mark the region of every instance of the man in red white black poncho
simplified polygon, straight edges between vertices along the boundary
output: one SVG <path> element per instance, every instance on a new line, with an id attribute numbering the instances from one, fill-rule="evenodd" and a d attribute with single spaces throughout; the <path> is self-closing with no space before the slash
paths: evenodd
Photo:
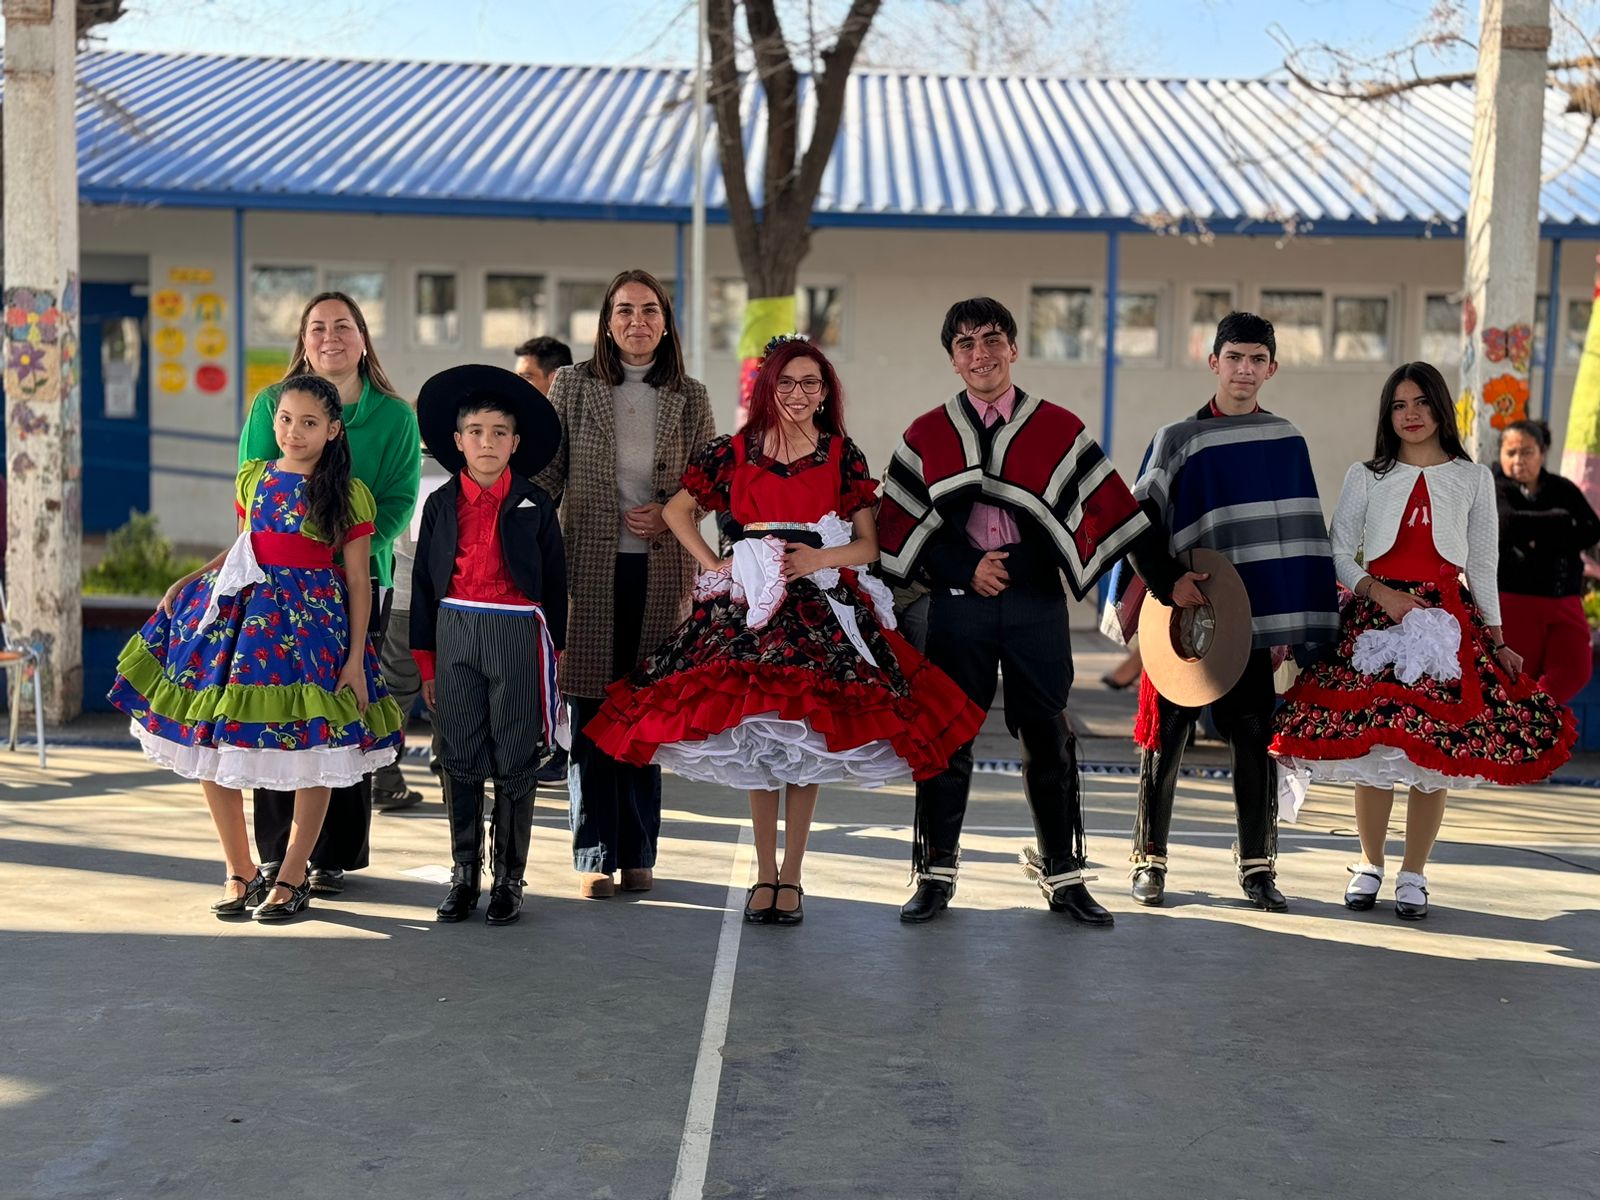
<path id="1" fill-rule="evenodd" d="M 926 655 L 985 710 L 992 703 L 1003 667 L 1007 728 L 1022 744 L 1024 790 L 1037 827 L 1037 848 L 1023 853 L 1024 869 L 1038 882 L 1051 907 L 1089 925 L 1111 925 L 1112 915 L 1094 901 L 1084 883 L 1085 847 L 1074 739 L 1065 711 L 1073 673 L 1062 577 L 1080 599 L 1149 524 L 1126 485 L 1075 414 L 1022 392 L 1010 379 L 1017 352 L 1015 319 L 1003 305 L 987 297 L 954 304 L 946 317 L 940 339 L 965 390 L 911 424 L 886 473 L 879 522 L 881 572 L 899 583 L 919 578 L 932 588 Z M 960 748 L 943 774 L 918 784 L 913 863 L 917 891 L 900 912 L 903 922 L 925 922 L 944 910 L 955 890 L 960 836 L 973 766 L 972 742 Z"/>

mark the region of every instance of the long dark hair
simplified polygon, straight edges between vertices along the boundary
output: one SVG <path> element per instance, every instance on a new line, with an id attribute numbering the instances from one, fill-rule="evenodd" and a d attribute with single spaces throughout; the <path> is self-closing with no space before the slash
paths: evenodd
<path id="1" fill-rule="evenodd" d="M 1384 384 L 1380 396 L 1374 456 L 1364 464 L 1379 477 L 1393 468 L 1398 459 L 1400 439 L 1394 428 L 1391 406 L 1400 382 L 1414 382 L 1421 391 L 1423 400 L 1438 423 L 1441 448 L 1452 458 L 1472 461 L 1461 440 L 1451 390 L 1438 369 L 1425 361 L 1406 362 L 1394 370 Z"/>
<path id="2" fill-rule="evenodd" d="M 349 492 L 352 473 L 352 463 L 347 433 L 341 426 L 338 436 L 327 444 L 307 480 L 306 487 L 307 519 L 321 539 L 335 547 L 342 545 L 345 534 L 353 523 L 349 505 Z M 303 373 L 286 379 L 279 392 L 279 403 L 288 392 L 297 392 L 311 396 L 320 402 L 330 422 L 342 422 L 342 405 L 336 385 L 315 374 Z"/>
<path id="3" fill-rule="evenodd" d="M 379 363 L 364 314 L 353 298 L 344 292 L 326 291 L 313 296 L 303 309 L 285 380 L 314 373 L 305 350 L 305 332 L 311 313 L 316 306 L 326 301 L 338 301 L 348 308 L 362 338 L 364 353 L 358 361 L 358 373 L 379 390 L 397 398 L 399 394 Z"/>
<path id="4" fill-rule="evenodd" d="M 766 435 L 782 423 L 776 385 L 782 371 L 793 360 L 804 357 L 815 362 L 824 384 L 823 404 L 815 416 L 817 427 L 836 435 L 844 436 L 843 391 L 835 369 L 820 349 L 807 340 L 796 338 L 779 343 L 763 357 L 752 386 L 748 417 L 744 432 L 756 449 L 764 451 Z"/>
<path id="5" fill-rule="evenodd" d="M 661 306 L 664 320 L 663 336 L 654 354 L 654 363 L 643 381 L 652 387 L 681 390 L 686 373 L 680 339 L 669 294 L 653 275 L 641 269 L 628 269 L 618 274 L 608 287 L 599 314 L 593 354 L 587 365 L 591 373 L 613 387 L 624 382 L 623 366 L 619 348 L 609 335 L 609 325 L 615 294 L 626 284 L 639 283 L 653 290 Z"/>

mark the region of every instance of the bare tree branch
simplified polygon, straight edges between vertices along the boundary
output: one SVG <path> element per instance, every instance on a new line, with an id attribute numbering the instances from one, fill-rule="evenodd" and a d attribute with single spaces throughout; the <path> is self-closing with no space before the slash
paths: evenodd
<path id="1" fill-rule="evenodd" d="M 709 59 L 711 82 L 709 97 L 714 113 L 725 194 L 739 258 L 748 276 L 760 258 L 757 221 L 748 187 L 740 100 L 741 91 L 734 36 L 734 0 L 709 0 L 708 23 Z"/>
<path id="2" fill-rule="evenodd" d="M 834 145 L 842 117 L 849 76 L 856 55 L 880 6 L 881 0 L 854 0 L 833 46 L 823 52 L 824 71 L 816 84 L 816 113 L 809 143 L 800 170 L 798 192 L 804 197 L 807 214 L 814 201 Z"/>
<path id="3" fill-rule="evenodd" d="M 1441 85 L 1475 82 L 1476 72 L 1461 72 L 1414 77 L 1395 81 L 1330 84 L 1312 77 L 1286 60 L 1285 70 L 1294 81 L 1311 91 L 1335 98 L 1368 101 L 1376 101 L 1421 88 Z M 1584 56 L 1551 62 L 1547 68 L 1552 72 L 1571 70 L 1592 70 L 1600 66 L 1600 57 Z M 1571 94 L 1593 84 L 1580 85 L 1556 84 Z M 1569 107 L 1569 111 L 1589 111 L 1585 108 Z"/>

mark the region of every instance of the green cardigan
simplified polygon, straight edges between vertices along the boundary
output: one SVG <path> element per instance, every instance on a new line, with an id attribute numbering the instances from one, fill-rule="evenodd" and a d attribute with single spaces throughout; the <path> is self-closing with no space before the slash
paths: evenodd
<path id="1" fill-rule="evenodd" d="M 382 586 L 392 586 L 393 542 L 411 520 L 418 496 L 421 470 L 420 434 L 414 411 L 404 400 L 379 391 L 366 379 L 358 403 L 344 406 L 343 416 L 352 454 L 353 476 L 371 491 L 377 508 L 371 554 L 373 578 Z M 254 459 L 275 459 L 279 452 L 272 426 L 282 382 L 267 386 L 255 397 L 239 444 L 239 465 Z"/>

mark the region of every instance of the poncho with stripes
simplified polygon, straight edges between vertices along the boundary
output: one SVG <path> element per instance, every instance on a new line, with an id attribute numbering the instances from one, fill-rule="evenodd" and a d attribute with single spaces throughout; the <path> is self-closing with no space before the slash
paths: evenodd
<path id="1" fill-rule="evenodd" d="M 1175 556 L 1199 546 L 1221 552 L 1234 564 L 1245 586 L 1252 606 L 1253 645 L 1302 647 L 1335 641 L 1340 624 L 1330 541 L 1306 443 L 1300 431 L 1286 419 L 1264 411 L 1215 418 L 1208 407 L 1194 417 L 1158 429 L 1145 457 L 1133 492 L 1143 505 L 1154 506 L 1169 534 L 1169 549 Z"/>

